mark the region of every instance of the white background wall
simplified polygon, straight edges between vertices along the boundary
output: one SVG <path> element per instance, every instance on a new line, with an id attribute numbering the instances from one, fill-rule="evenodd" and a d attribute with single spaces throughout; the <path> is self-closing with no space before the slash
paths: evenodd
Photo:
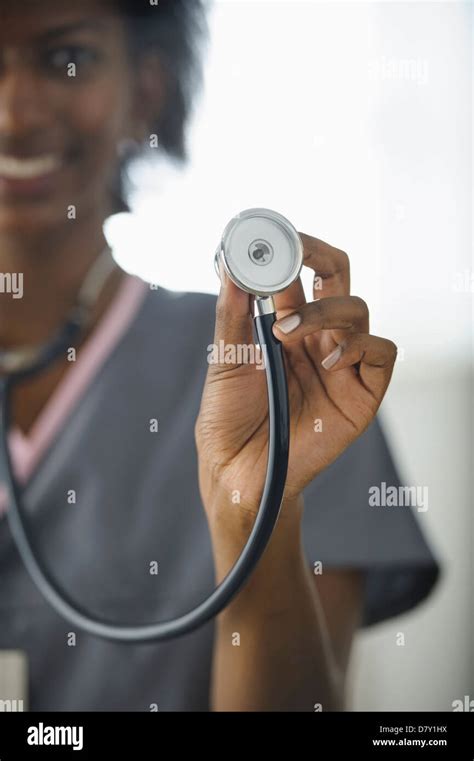
<path id="1" fill-rule="evenodd" d="M 372 309 L 372 332 L 393 338 L 402 351 L 383 413 L 394 451 L 406 482 L 429 487 L 429 511 L 418 515 L 445 567 L 444 581 L 425 606 L 358 636 L 352 674 L 352 705 L 358 709 L 451 709 L 452 701 L 467 694 L 474 699 L 473 624 L 472 443 L 472 304 L 473 300 L 472 221 L 472 4 L 453 2 L 324 2 L 289 0 L 217 0 L 211 15 L 211 38 L 206 71 L 206 87 L 190 136 L 191 162 L 183 174 L 163 165 L 136 171 L 135 214 L 114 218 L 108 232 L 122 266 L 149 279 L 179 290 L 218 290 L 211 259 L 222 230 L 233 213 L 252 206 L 268 206 L 285 214 L 301 229 L 346 250 L 352 258 L 354 292 L 366 299 Z M 396 646 L 397 632 L 405 633 L 405 646 Z"/>

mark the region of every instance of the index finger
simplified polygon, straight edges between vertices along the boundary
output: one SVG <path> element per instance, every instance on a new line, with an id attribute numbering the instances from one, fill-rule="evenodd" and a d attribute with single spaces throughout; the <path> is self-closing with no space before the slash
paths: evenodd
<path id="1" fill-rule="evenodd" d="M 277 312 L 281 313 L 286 310 L 292 311 L 306 303 L 306 300 L 302 283 L 300 278 L 298 276 L 298 279 L 282 292 L 274 295 L 274 302 Z"/>
<path id="2" fill-rule="evenodd" d="M 332 246 L 321 240 L 300 232 L 304 250 L 304 265 L 314 270 L 316 274 L 315 284 L 313 290 L 314 298 L 324 298 L 330 296 L 346 296 L 350 294 L 350 264 L 348 255 L 343 251 Z"/>

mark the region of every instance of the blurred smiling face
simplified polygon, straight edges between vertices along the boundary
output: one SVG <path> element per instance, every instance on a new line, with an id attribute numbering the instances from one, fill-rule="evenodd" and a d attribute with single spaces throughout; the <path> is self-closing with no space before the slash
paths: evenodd
<path id="1" fill-rule="evenodd" d="M 133 99 L 133 71 L 128 54 L 125 21 L 114 9 L 113 3 L 100 0 L 30 0 L 20 3 L 15 0 L 0 0 L 0 234 L 43 231 L 68 222 L 68 206 L 75 205 L 78 218 L 106 205 L 108 192 L 117 163 L 117 146 L 120 140 L 137 136 L 137 113 Z"/>

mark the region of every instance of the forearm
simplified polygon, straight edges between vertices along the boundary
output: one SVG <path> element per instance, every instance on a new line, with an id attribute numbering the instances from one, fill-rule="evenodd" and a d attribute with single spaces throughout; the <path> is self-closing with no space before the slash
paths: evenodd
<path id="1" fill-rule="evenodd" d="M 213 710 L 258 711 L 314 711 L 316 704 L 321 704 L 324 711 L 341 707 L 341 695 L 327 651 L 327 636 L 315 596 L 314 581 L 303 552 L 301 540 L 302 501 L 283 507 L 283 513 L 265 553 L 251 578 L 242 591 L 218 618 L 214 651 L 211 703 Z M 232 519 L 232 527 L 227 508 L 225 517 L 215 521 L 211 528 L 218 581 L 226 574 L 238 556 L 251 528 L 252 520 L 238 511 Z"/>

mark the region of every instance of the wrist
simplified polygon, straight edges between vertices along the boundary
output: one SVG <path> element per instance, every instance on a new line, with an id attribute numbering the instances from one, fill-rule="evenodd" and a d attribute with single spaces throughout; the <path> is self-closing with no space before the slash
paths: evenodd
<path id="1" fill-rule="evenodd" d="M 232 504 L 231 501 L 217 498 L 207 510 L 208 520 L 214 555 L 218 583 L 226 575 L 238 558 L 251 533 L 255 520 L 258 507 L 240 504 Z M 264 572 L 284 568 L 299 562 L 303 553 L 301 539 L 301 522 L 303 511 L 303 497 L 283 501 L 278 519 L 267 546 L 255 572 L 256 574 L 263 566 Z"/>
<path id="2" fill-rule="evenodd" d="M 235 502 L 233 495 L 219 490 L 214 492 L 212 500 L 205 505 L 205 510 L 211 535 L 218 541 L 222 541 L 226 538 L 232 538 L 237 541 L 246 541 L 252 530 L 259 510 L 259 504 L 249 503 L 240 499 Z M 295 497 L 284 498 L 281 505 L 277 521 L 271 537 L 276 539 L 284 534 L 295 538 L 299 533 L 303 514 L 303 498 L 301 494 Z"/>

